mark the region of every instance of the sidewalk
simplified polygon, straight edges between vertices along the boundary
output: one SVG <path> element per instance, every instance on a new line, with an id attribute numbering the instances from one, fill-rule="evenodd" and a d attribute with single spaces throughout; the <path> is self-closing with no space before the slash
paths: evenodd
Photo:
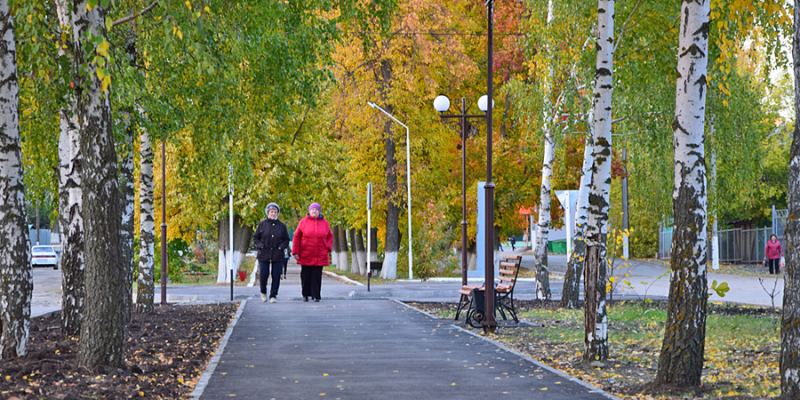
<path id="1" fill-rule="evenodd" d="M 212 374 L 202 391 L 201 400 L 226 399 L 233 397 L 251 399 L 316 399 L 321 397 L 335 399 L 434 399 L 501 398 L 516 399 L 567 399 L 572 400 L 613 398 L 585 384 L 551 372 L 527 359 L 506 351 L 483 339 L 455 327 L 448 321 L 434 319 L 395 302 L 383 300 L 363 301 L 329 300 L 324 297 L 321 303 L 282 300 L 275 304 L 248 300 L 217 364 L 206 369 Z"/>

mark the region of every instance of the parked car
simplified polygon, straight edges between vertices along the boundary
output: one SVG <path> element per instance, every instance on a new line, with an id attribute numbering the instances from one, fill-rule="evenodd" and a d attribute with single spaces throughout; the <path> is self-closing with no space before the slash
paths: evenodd
<path id="1" fill-rule="evenodd" d="M 49 246 L 40 245 L 38 246 L 32 246 L 32 260 L 31 262 L 33 267 L 40 266 L 52 266 L 53 269 L 58 269 L 58 257 L 53 247 Z"/>

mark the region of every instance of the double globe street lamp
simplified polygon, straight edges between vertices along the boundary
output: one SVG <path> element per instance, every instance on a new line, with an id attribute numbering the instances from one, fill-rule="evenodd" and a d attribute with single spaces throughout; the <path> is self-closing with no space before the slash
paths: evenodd
<path id="1" fill-rule="evenodd" d="M 440 95 L 434 101 L 434 109 L 439 112 L 442 119 L 458 119 L 461 127 L 462 201 L 461 244 L 462 266 L 462 286 L 467 285 L 467 266 L 468 262 L 467 247 L 467 232 L 466 199 L 466 145 L 467 136 L 466 127 L 468 119 L 475 119 L 487 121 L 487 126 L 491 128 L 490 121 L 491 111 L 488 106 L 489 98 L 485 95 L 480 97 L 477 103 L 479 110 L 485 114 L 470 115 L 465 99 L 461 98 L 461 106 L 457 108 L 458 114 L 443 114 L 450 109 L 450 99 L 444 95 Z M 489 255 L 485 265 L 486 281 L 486 311 L 484 321 L 484 329 L 493 332 L 496 325 L 494 314 L 494 295 L 493 290 L 494 286 L 493 243 L 486 240 L 487 254 L 491 254 L 491 263 Z M 487 221 L 491 215 L 492 224 L 487 225 L 487 239 L 491 236 L 489 232 L 493 232 L 493 207 L 487 207 Z M 488 172 L 487 186 L 491 181 L 491 173 Z M 487 196 L 487 205 L 494 200 Z M 494 101 L 492 101 L 492 109 L 494 106 Z M 489 163 L 487 171 L 491 168 Z"/>

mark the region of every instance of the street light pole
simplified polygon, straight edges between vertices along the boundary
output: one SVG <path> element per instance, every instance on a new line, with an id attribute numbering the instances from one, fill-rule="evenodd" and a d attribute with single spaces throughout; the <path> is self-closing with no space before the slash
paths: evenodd
<path id="1" fill-rule="evenodd" d="M 486 202 L 485 239 L 486 248 L 485 255 L 485 280 L 486 284 L 485 299 L 485 317 L 481 324 L 485 333 L 494 333 L 497 326 L 494 304 L 495 297 L 494 278 L 494 190 L 495 186 L 492 180 L 492 107 L 490 105 L 487 109 L 487 153 L 485 195 Z M 494 0 L 486 0 L 488 21 L 487 60 L 487 88 L 488 104 L 493 105 L 493 16 Z"/>
<path id="2" fill-rule="evenodd" d="M 167 303 L 166 283 L 167 277 L 167 239 L 166 208 L 166 193 L 165 184 L 166 180 L 165 169 L 165 144 L 166 138 L 162 140 L 162 159 L 161 163 L 162 171 L 162 213 L 161 236 L 161 288 L 160 292 L 161 296 L 161 305 L 166 305 Z"/>
<path id="3" fill-rule="evenodd" d="M 409 280 L 413 279 L 413 271 L 412 234 L 411 202 L 411 191 L 410 186 L 411 186 L 410 163 L 410 141 L 409 128 L 384 109 L 372 102 L 367 102 L 368 105 L 381 111 L 406 129 L 407 157 L 407 195 L 408 201 L 407 205 L 408 221 L 408 239 L 409 243 L 408 250 L 408 264 Z"/>

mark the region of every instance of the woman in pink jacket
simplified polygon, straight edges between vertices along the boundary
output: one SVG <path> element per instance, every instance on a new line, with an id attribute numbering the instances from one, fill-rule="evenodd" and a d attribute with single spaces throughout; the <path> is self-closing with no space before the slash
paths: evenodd
<path id="1" fill-rule="evenodd" d="M 321 214 L 321 207 L 318 203 L 314 203 L 309 206 L 309 212 L 308 216 L 300 220 L 294 234 L 292 244 L 292 252 L 301 266 L 301 282 L 303 299 L 307 302 L 310 296 L 316 302 L 320 302 L 322 271 L 323 267 L 329 265 L 329 255 L 332 248 L 333 235 L 328 223 Z"/>
<path id="2" fill-rule="evenodd" d="M 764 264 L 768 264 L 769 268 L 770 274 L 780 274 L 780 259 L 783 255 L 783 254 L 780 242 L 777 239 L 776 235 L 770 235 L 770 239 L 767 243 L 765 249 L 765 253 Z"/>

